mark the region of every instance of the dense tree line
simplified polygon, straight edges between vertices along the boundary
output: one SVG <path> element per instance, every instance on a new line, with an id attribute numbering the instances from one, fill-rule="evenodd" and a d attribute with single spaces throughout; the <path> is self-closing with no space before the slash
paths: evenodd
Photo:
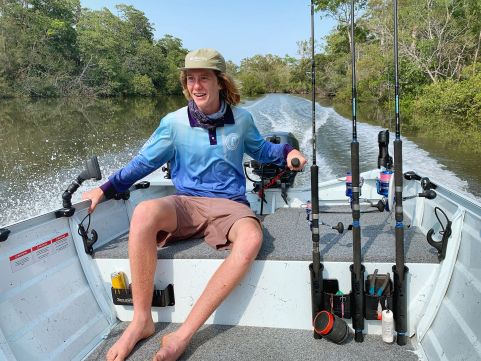
<path id="1" fill-rule="evenodd" d="M 462 142 L 480 144 L 481 138 L 481 48 L 481 0 L 401 0 L 398 6 L 400 83 L 402 95 L 402 106 L 407 126 L 413 129 L 428 130 L 433 134 L 442 135 L 450 134 L 449 140 L 457 143 Z M 356 38 L 358 90 L 359 100 L 374 102 L 392 109 L 394 64 L 393 57 L 393 14 L 392 1 L 379 0 L 357 1 Z M 321 90 L 325 93 L 335 94 L 339 101 L 345 101 L 351 97 L 351 64 L 349 23 L 345 15 L 350 13 L 350 1 L 338 0 L 317 0 L 317 9 L 322 16 L 329 16 L 338 20 L 338 28 L 328 36 L 326 48 L 318 57 Z"/>
<path id="2" fill-rule="evenodd" d="M 153 39 L 153 27 L 143 13 L 131 6 L 117 5 L 117 16 L 106 8 L 97 11 L 81 8 L 79 0 L 2 0 L 0 4 L 0 97 L 24 96 L 43 97 L 74 95 L 116 96 L 121 95 L 151 95 L 156 93 L 171 94 L 181 93 L 178 78 L 178 68 L 182 63 L 187 51 L 182 46 L 181 40 L 168 35 L 159 40 Z"/>
<path id="3" fill-rule="evenodd" d="M 481 0 L 401 0 L 398 6 L 399 30 L 399 56 L 402 111 L 405 126 L 413 130 L 426 130 L 435 135 L 450 135 L 445 139 L 457 144 L 462 143 L 478 144 L 476 151 L 481 152 L 481 46 Z M 387 109 L 392 109 L 394 92 L 393 27 L 393 14 L 392 1 L 380 0 L 356 1 L 356 56 L 358 101 L 378 104 Z M 351 67 L 350 0 L 316 0 L 316 11 L 322 18 L 331 17 L 337 21 L 337 27 L 326 37 L 323 49 L 316 49 L 316 74 L 318 91 L 321 95 L 334 97 L 335 103 L 349 103 L 351 96 Z M 268 56 L 245 59 L 239 70 L 239 78 L 250 93 L 260 93 L 268 91 L 280 91 L 299 92 L 308 91 L 310 66 L 310 44 L 304 41 L 299 43 L 300 59 L 293 61 Z M 283 81 L 275 80 L 282 74 Z"/>
<path id="4" fill-rule="evenodd" d="M 43 97 L 78 95 L 107 96 L 130 95 L 181 94 L 177 73 L 187 51 L 183 48 L 181 40 L 168 35 L 156 41 L 153 36 L 153 26 L 141 11 L 126 5 L 117 5 L 117 15 L 107 9 L 93 10 L 81 8 L 79 0 L 1 0 L 0 5 L 0 97 L 26 96 Z M 399 41 L 400 73 L 403 113 L 408 118 L 406 124 L 414 128 L 434 127 L 436 131 L 455 129 L 461 129 L 464 134 L 475 134 L 481 144 L 481 0 L 401 0 L 399 4 Z M 393 89 L 393 28 L 392 1 L 380 0 L 362 0 L 356 2 L 356 26 L 358 98 L 362 102 L 376 103 L 386 107 L 392 107 Z M 228 61 L 228 70 L 238 81 L 245 96 L 274 92 L 306 93 L 310 91 L 311 52 L 309 40 L 299 41 L 297 56 L 258 55 L 243 59 L 239 65 Z M 319 94 L 335 98 L 337 102 L 348 103 L 351 95 L 350 12 L 350 0 L 316 0 L 317 16 L 334 18 L 338 25 L 326 38 L 322 48 L 316 45 L 316 75 Z"/>

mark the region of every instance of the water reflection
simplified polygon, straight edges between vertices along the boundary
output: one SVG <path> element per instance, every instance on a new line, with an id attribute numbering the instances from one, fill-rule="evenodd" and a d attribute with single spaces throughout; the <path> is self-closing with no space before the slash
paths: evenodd
<path id="1" fill-rule="evenodd" d="M 61 191 L 83 166 L 84 161 L 94 154 L 99 156 L 104 177 L 109 175 L 115 169 L 129 160 L 157 126 L 160 118 L 168 112 L 186 104 L 184 97 L 166 97 L 162 98 L 98 99 L 60 99 L 31 101 L 17 100 L 1 101 L 0 106 L 0 199 L 0 225 L 32 216 L 30 208 L 39 203 L 34 215 L 55 208 L 61 204 L 49 198 Z"/>
<path id="2" fill-rule="evenodd" d="M 0 109 L 1 145 L 0 180 L 29 178 L 32 173 L 40 173 L 71 164 L 74 159 L 84 159 L 93 154 L 100 155 L 130 146 L 149 136 L 162 115 L 184 103 L 184 99 L 168 98 L 160 99 L 124 99 L 88 100 L 84 102 L 80 100 L 42 100 L 28 103 L 16 100 L 3 103 Z"/>

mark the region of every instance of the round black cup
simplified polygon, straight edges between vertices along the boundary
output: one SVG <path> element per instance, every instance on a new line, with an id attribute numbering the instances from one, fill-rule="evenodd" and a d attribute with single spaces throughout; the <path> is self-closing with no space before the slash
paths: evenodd
<path id="1" fill-rule="evenodd" d="M 314 320 L 314 328 L 315 332 L 331 341 L 335 343 L 340 344 L 344 343 L 348 338 L 350 333 L 349 328 L 346 322 L 341 318 L 330 312 L 323 310 L 317 314 Z"/>

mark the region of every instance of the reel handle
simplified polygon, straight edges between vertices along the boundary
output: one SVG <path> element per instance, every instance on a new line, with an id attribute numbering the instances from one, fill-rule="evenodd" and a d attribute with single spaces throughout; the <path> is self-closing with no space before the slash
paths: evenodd
<path id="1" fill-rule="evenodd" d="M 297 158 L 293 158 L 291 161 L 291 165 L 296 168 L 300 166 L 300 160 Z"/>
<path id="2" fill-rule="evenodd" d="M 329 227 L 334 230 L 335 230 L 340 234 L 342 234 L 344 231 L 344 226 L 342 222 L 338 222 L 338 224 L 334 226 L 331 225 L 321 221 L 319 221 L 319 225 Z"/>
<path id="3" fill-rule="evenodd" d="M 339 234 L 342 234 L 344 231 L 344 226 L 342 222 L 337 222 L 339 223 L 335 226 L 330 227 L 334 230 L 337 230 Z"/>

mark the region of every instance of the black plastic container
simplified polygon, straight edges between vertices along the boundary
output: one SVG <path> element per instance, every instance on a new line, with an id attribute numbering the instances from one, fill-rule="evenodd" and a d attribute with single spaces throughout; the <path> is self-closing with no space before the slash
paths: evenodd
<path id="1" fill-rule="evenodd" d="M 330 312 L 323 310 L 317 314 L 314 320 L 314 328 L 317 333 L 323 337 L 337 344 L 342 344 L 348 339 L 350 334 L 350 330 L 346 322 L 341 318 Z"/>
<path id="2" fill-rule="evenodd" d="M 351 318 L 351 294 L 343 294 L 338 292 L 339 290 L 338 279 L 323 279 L 323 307 L 322 309 L 326 310 L 342 318 L 349 319 Z"/>
<path id="3" fill-rule="evenodd" d="M 174 288 L 172 284 L 170 284 L 163 290 L 153 290 L 152 305 L 154 307 L 159 307 L 174 306 L 175 304 Z M 133 305 L 132 298 L 132 293 L 131 289 L 119 289 L 111 288 L 113 304 L 118 305 Z"/>

